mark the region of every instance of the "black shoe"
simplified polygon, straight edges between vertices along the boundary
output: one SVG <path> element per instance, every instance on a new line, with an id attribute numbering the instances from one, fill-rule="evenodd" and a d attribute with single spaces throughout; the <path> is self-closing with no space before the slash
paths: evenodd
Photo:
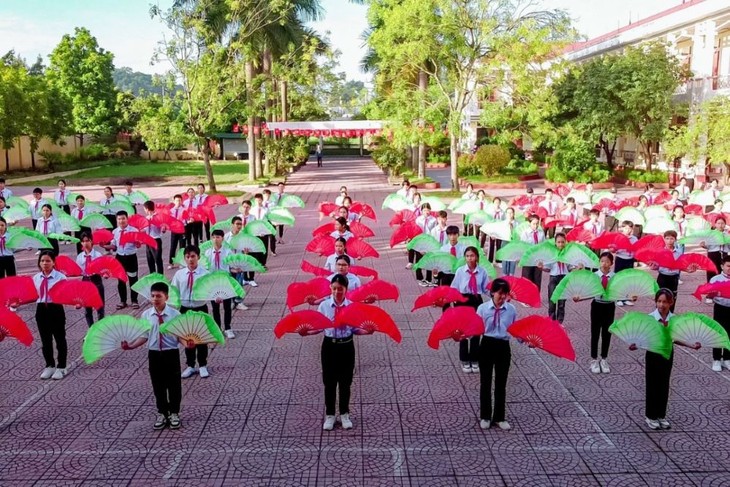
<path id="1" fill-rule="evenodd" d="M 178 414 L 172 413 L 170 416 L 169 420 L 169 424 L 171 429 L 179 429 L 181 425 L 181 422 Z"/>
<path id="2" fill-rule="evenodd" d="M 157 418 L 153 426 L 154 431 L 155 430 L 160 430 L 164 429 L 167 425 L 168 421 L 166 416 L 162 414 L 158 414 Z"/>

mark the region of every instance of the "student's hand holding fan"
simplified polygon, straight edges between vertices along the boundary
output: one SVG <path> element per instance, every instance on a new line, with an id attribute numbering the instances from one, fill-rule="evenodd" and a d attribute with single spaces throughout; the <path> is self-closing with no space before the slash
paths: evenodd
<path id="1" fill-rule="evenodd" d="M 318 277 L 325 277 L 330 275 L 333 273 L 328 269 L 316 266 L 305 260 L 303 260 L 300 267 L 302 271 L 307 273 L 312 274 Z"/>
<path id="2" fill-rule="evenodd" d="M 156 250 L 158 246 L 156 240 L 146 233 L 140 232 L 124 232 L 121 237 L 119 244 L 122 246 L 129 244 L 134 244 L 138 249 L 141 245 L 145 245 Z"/>
<path id="3" fill-rule="evenodd" d="M 442 307 L 455 302 L 466 302 L 467 300 L 458 290 L 449 286 L 445 286 L 441 285 L 434 288 L 423 294 L 417 298 L 411 311 L 422 308 L 432 306 Z"/>
<path id="4" fill-rule="evenodd" d="M 647 314 L 639 312 L 628 312 L 621 319 L 614 322 L 609 328 L 609 332 L 616 336 L 626 343 L 630 345 L 630 349 L 635 349 L 639 348 L 648 350 L 659 354 L 668 359 L 671 354 L 672 348 L 672 342 L 667 329 L 653 317 Z"/>
<path id="5" fill-rule="evenodd" d="M 276 338 L 280 338 L 287 333 L 297 333 L 302 336 L 315 334 L 323 330 L 334 326 L 333 322 L 320 312 L 313 310 L 302 310 L 293 312 L 283 318 L 275 325 L 274 332 Z"/>
<path id="6" fill-rule="evenodd" d="M 355 289 L 348 291 L 347 296 L 348 299 L 355 302 L 370 303 L 377 301 L 390 300 L 397 301 L 399 297 L 399 290 L 394 284 L 381 280 L 375 279 Z"/>
<path id="7" fill-rule="evenodd" d="M 5 308 L 0 308 L 0 343 L 7 337 L 16 339 L 22 344 L 29 347 L 34 339 L 26 323 L 15 313 Z"/>
<path id="8" fill-rule="evenodd" d="M 124 282 L 128 282 L 128 275 L 120 262 L 112 256 L 104 256 L 93 259 L 86 270 L 89 275 L 100 275 L 105 278 L 113 278 Z"/>
<path id="9" fill-rule="evenodd" d="M 713 298 L 718 297 L 730 299 L 730 281 L 723 282 L 719 282 L 703 284 L 698 287 L 692 295 L 697 299 L 700 300 L 702 295 L 707 295 L 708 298 Z"/>
<path id="10" fill-rule="evenodd" d="M 94 284 L 90 281 L 70 280 L 62 280 L 54 285 L 49 292 L 49 296 L 53 303 L 74 306 L 78 309 L 84 307 L 88 307 L 96 309 L 101 309 L 104 305 L 98 290 Z"/>
<path id="11" fill-rule="evenodd" d="M 128 348 L 121 347 L 124 349 L 131 349 L 128 344 L 136 340 L 141 337 L 148 335 L 151 328 L 149 322 L 134 317 L 129 315 L 112 315 L 104 318 L 95 323 L 88 331 L 83 342 L 82 351 L 82 355 L 86 363 L 90 364 L 97 361 L 107 354 L 119 348 L 121 343 L 126 343 Z"/>
<path id="12" fill-rule="evenodd" d="M 191 342 L 195 345 L 216 343 L 223 344 L 225 339 L 220 329 L 211 316 L 206 313 L 190 311 L 174 318 L 160 327 L 160 332 L 174 335 L 175 336 L 187 343 L 188 348 L 190 348 Z"/>
<path id="13" fill-rule="evenodd" d="M 438 350 L 441 341 L 449 338 L 457 341 L 474 336 L 483 335 L 485 330 L 484 322 L 473 308 L 466 306 L 458 307 L 448 308 L 436 322 L 429 335 L 427 341 L 429 347 Z"/>
<path id="14" fill-rule="evenodd" d="M 364 277 L 378 279 L 379 275 L 376 270 L 363 266 L 350 265 L 349 269 L 349 273 L 353 274 L 360 277 Z"/>
<path id="15" fill-rule="evenodd" d="M 226 271 L 216 271 L 204 275 L 195 280 L 192 291 L 192 299 L 196 301 L 214 301 L 219 302 L 226 299 L 237 298 L 242 298 L 245 293 L 240 284 Z"/>
<path id="16" fill-rule="evenodd" d="M 336 316 L 334 322 L 335 327 L 348 326 L 361 330 L 366 334 L 371 334 L 376 331 L 384 333 L 391 337 L 395 342 L 400 343 L 402 338 L 400 331 L 390 315 L 380 308 L 376 306 L 360 303 L 351 303 L 339 312 Z"/>
<path id="17" fill-rule="evenodd" d="M 62 273 L 67 277 L 78 277 L 83 274 L 82 270 L 75 261 L 67 256 L 63 255 L 57 255 L 55 263 L 55 269 Z"/>
<path id="18" fill-rule="evenodd" d="M 510 289 L 509 298 L 528 306 L 537 308 L 541 306 L 540 292 L 536 285 L 526 278 L 513 276 L 502 276 L 501 278 L 509 283 Z M 487 287 L 491 292 L 491 286 L 494 281 L 490 281 Z"/>
<path id="19" fill-rule="evenodd" d="M 331 292 L 329 280 L 323 277 L 318 277 L 309 281 L 303 282 L 297 282 L 290 284 L 287 288 L 287 296 L 286 305 L 290 310 L 297 306 L 306 303 L 312 305 L 318 301 L 330 295 Z"/>
<path id="20" fill-rule="evenodd" d="M 37 300 L 39 296 L 34 284 L 32 277 L 28 276 L 11 276 L 0 279 L 0 305 L 9 308 L 16 308 L 22 304 L 32 303 Z"/>
<path id="21" fill-rule="evenodd" d="M 545 316 L 532 315 L 516 321 L 507 328 L 507 332 L 516 338 L 523 340 L 529 347 L 541 349 L 557 357 L 566 359 L 571 361 L 575 361 L 576 357 L 573 346 L 564 328 L 560 323 Z"/>
<path id="22" fill-rule="evenodd" d="M 686 313 L 679 315 L 675 315 L 670 318 L 667 329 L 671 340 L 678 343 L 691 348 L 698 349 L 702 346 L 711 348 L 730 349 L 730 339 L 726 330 L 716 321 L 707 316 L 700 313 Z"/>

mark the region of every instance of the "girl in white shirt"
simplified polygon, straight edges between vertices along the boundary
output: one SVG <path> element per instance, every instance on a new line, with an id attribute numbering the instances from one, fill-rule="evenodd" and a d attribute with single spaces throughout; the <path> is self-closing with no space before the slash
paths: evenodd
<path id="1" fill-rule="evenodd" d="M 59 282 L 67 279 L 63 274 L 55 270 L 55 260 L 56 256 L 51 250 L 42 250 L 39 256 L 38 265 L 40 272 L 32 277 L 39 297 L 37 301 L 35 317 L 38 328 L 42 346 L 42 352 L 45 362 L 45 367 L 40 375 L 40 379 L 47 379 L 62 380 L 66 374 L 67 358 L 68 349 L 66 338 L 66 319 L 63 306 L 52 302 L 49 294 L 51 289 Z M 55 340 L 57 351 L 57 362 L 54 358 L 53 346 Z"/>

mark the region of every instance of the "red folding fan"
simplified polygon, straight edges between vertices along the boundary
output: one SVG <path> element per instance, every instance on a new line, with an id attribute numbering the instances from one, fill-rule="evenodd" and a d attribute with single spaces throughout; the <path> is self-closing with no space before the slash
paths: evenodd
<path id="1" fill-rule="evenodd" d="M 139 214 L 129 215 L 128 221 L 129 225 L 139 230 L 144 230 L 150 226 L 150 221 L 144 216 Z"/>
<path id="2" fill-rule="evenodd" d="M 33 336 L 26 323 L 15 313 L 5 308 L 0 308 L 0 342 L 7 337 L 14 338 L 22 344 L 29 347 L 33 341 Z"/>
<path id="3" fill-rule="evenodd" d="M 717 219 L 721 218 L 725 219 L 726 222 L 730 220 L 730 214 L 726 213 L 708 213 L 704 215 L 705 220 L 709 222 L 713 229 L 717 220 Z"/>
<path id="4" fill-rule="evenodd" d="M 122 234 L 119 244 L 122 246 L 129 244 L 133 244 L 138 246 L 142 245 L 146 245 L 154 249 L 157 249 L 157 244 L 156 240 L 146 233 L 140 232 L 126 232 Z"/>
<path id="5" fill-rule="evenodd" d="M 319 277 L 327 277 L 333 273 L 328 269 L 316 266 L 305 260 L 303 260 L 301 264 L 301 270 Z"/>
<path id="6" fill-rule="evenodd" d="M 440 341 L 451 338 L 456 341 L 466 338 L 483 335 L 485 330 L 484 322 L 472 307 L 465 306 L 448 308 L 436 322 L 428 336 L 427 342 L 428 346 L 434 349 L 439 349 Z"/>
<path id="7" fill-rule="evenodd" d="M 380 257 L 379 253 L 368 243 L 358 238 L 352 238 L 347 241 L 346 247 L 348 255 L 355 258 L 371 257 L 376 258 Z"/>
<path id="8" fill-rule="evenodd" d="M 607 232 L 587 243 L 590 247 L 596 250 L 608 249 L 612 252 L 616 252 L 618 250 L 623 250 L 628 251 L 632 250 L 632 244 L 628 237 L 618 232 Z"/>
<path id="9" fill-rule="evenodd" d="M 545 229 L 547 229 L 559 226 L 568 226 L 572 223 L 570 221 L 561 217 L 557 218 L 547 217 L 542 220 L 543 221 L 542 226 Z"/>
<path id="10" fill-rule="evenodd" d="M 661 205 L 671 200 L 671 195 L 669 192 L 665 191 L 661 191 L 654 199 L 653 204 L 656 205 Z"/>
<path id="11" fill-rule="evenodd" d="M 155 203 L 155 211 L 164 213 L 169 214 L 171 213 L 171 210 L 173 206 L 173 203 Z"/>
<path id="12" fill-rule="evenodd" d="M 305 282 L 297 282 L 290 284 L 287 288 L 287 295 L 286 306 L 290 309 L 303 304 L 307 304 L 311 301 L 317 300 L 329 296 L 331 292 L 330 281 L 323 277 L 317 277 L 313 279 Z"/>
<path id="13" fill-rule="evenodd" d="M 415 311 L 417 309 L 433 306 L 443 307 L 444 305 L 456 302 L 466 302 L 467 300 L 458 290 L 449 286 L 442 286 L 438 286 L 419 296 L 415 301 L 414 306 L 411 311 Z"/>
<path id="14" fill-rule="evenodd" d="M 108 245 L 114 238 L 113 234 L 110 230 L 104 229 L 100 229 L 92 232 L 92 241 L 94 245 Z"/>
<path id="15" fill-rule="evenodd" d="M 545 208 L 538 205 L 536 205 L 533 212 L 532 213 L 538 216 L 541 220 L 545 220 L 549 216 L 546 209 Z"/>
<path id="16" fill-rule="evenodd" d="M 377 218 L 374 209 L 369 205 L 365 203 L 359 202 L 353 202 L 350 208 L 352 212 L 359 214 L 374 221 L 377 221 Z"/>
<path id="17" fill-rule="evenodd" d="M 414 222 L 417 218 L 415 214 L 412 210 L 407 209 L 403 209 L 395 213 L 389 222 L 389 226 L 394 226 L 401 225 L 407 222 Z"/>
<path id="18" fill-rule="evenodd" d="M 532 282 L 526 278 L 514 276 L 502 276 L 499 278 L 507 281 L 510 287 L 510 297 L 511 299 L 531 307 L 539 308 L 541 304 L 540 292 L 537 286 Z M 491 284 L 495 281 L 490 281 L 487 287 L 491 292 Z"/>
<path id="19" fill-rule="evenodd" d="M 154 216 L 160 216 L 164 217 L 160 225 L 159 225 L 162 230 L 168 230 L 172 233 L 179 234 L 185 234 L 185 227 L 183 223 L 170 215 L 158 214 Z"/>
<path id="20" fill-rule="evenodd" d="M 207 220 L 203 220 L 208 222 L 212 225 L 213 225 L 218 222 L 215 214 L 214 207 L 202 206 L 201 205 L 198 209 L 201 211 L 205 212 L 205 213 Z"/>
<path id="21" fill-rule="evenodd" d="M 351 303 L 342 310 L 335 318 L 335 327 L 339 327 L 345 325 L 360 329 L 367 331 L 375 331 L 385 333 L 398 343 L 400 343 L 402 338 L 400 331 L 395 323 L 388 313 L 376 306 L 360 303 Z"/>
<path id="22" fill-rule="evenodd" d="M 634 255 L 636 260 L 651 266 L 655 265 L 659 267 L 663 267 L 669 269 L 680 269 L 680 267 L 672 252 L 665 248 L 644 248 L 634 253 Z"/>
<path id="23" fill-rule="evenodd" d="M 362 238 L 367 238 L 375 236 L 375 234 L 372 229 L 363 224 L 356 221 L 352 221 L 349 225 L 350 230 L 355 237 Z"/>
<path id="24" fill-rule="evenodd" d="M 692 294 L 696 299 L 701 300 L 701 295 L 707 295 L 713 293 L 717 293 L 717 297 L 726 298 L 730 298 L 730 281 L 723 282 L 709 283 L 698 286 L 694 293 Z"/>
<path id="25" fill-rule="evenodd" d="M 109 277 L 126 282 L 128 281 L 128 276 L 121 263 L 112 256 L 104 256 L 96 258 L 92 261 L 86 270 L 89 275 L 101 275 L 102 277 L 109 278 Z"/>
<path id="26" fill-rule="evenodd" d="M 104 304 L 96 287 L 91 281 L 71 280 L 63 280 L 54 285 L 49 292 L 49 297 L 55 304 L 89 307 L 96 309 L 102 308 Z"/>
<path id="27" fill-rule="evenodd" d="M 376 270 L 363 266 L 359 266 L 351 265 L 349 268 L 349 273 L 356 275 L 360 277 L 365 277 L 378 279 L 379 274 Z"/>
<path id="28" fill-rule="evenodd" d="M 687 253 L 680 256 L 677 260 L 677 264 L 682 271 L 690 273 L 700 270 L 711 272 L 717 272 L 717 269 L 714 263 L 705 255 L 694 253 Z"/>
<path id="29" fill-rule="evenodd" d="M 515 337 L 524 341 L 530 346 L 536 348 L 541 349 L 557 357 L 566 359 L 571 361 L 575 361 L 576 357 L 573 346 L 563 326 L 558 322 L 544 316 L 532 315 L 515 322 L 507 328 L 508 333 Z"/>
<path id="30" fill-rule="evenodd" d="M 229 204 L 228 199 L 224 195 L 216 194 L 214 195 L 208 195 L 204 202 L 203 201 L 203 206 L 207 207 L 212 208 L 223 205 Z"/>
<path id="31" fill-rule="evenodd" d="M 704 212 L 704 208 L 702 206 L 695 204 L 691 204 L 683 207 L 685 212 L 685 215 L 689 215 L 702 216 Z"/>
<path id="32" fill-rule="evenodd" d="M 565 185 L 559 184 L 553 191 L 561 197 L 564 198 L 569 194 L 571 193 L 571 189 Z"/>
<path id="33" fill-rule="evenodd" d="M 321 235 L 328 236 L 335 230 L 335 222 L 330 222 L 323 224 L 316 228 L 312 232 L 312 237 L 316 237 Z"/>
<path id="34" fill-rule="evenodd" d="M 331 320 L 321 313 L 314 310 L 303 310 L 293 312 L 283 318 L 275 325 L 274 332 L 276 338 L 280 338 L 287 333 L 299 333 L 304 329 L 308 332 L 313 331 L 323 330 L 334 326 Z"/>
<path id="35" fill-rule="evenodd" d="M 631 251 L 635 253 L 643 249 L 650 249 L 665 248 L 666 246 L 663 236 L 659 235 L 645 235 L 632 245 Z"/>
<path id="36" fill-rule="evenodd" d="M 328 216 L 335 212 L 340 206 L 335 204 L 331 202 L 321 202 L 318 207 L 319 211 L 321 215 L 320 220 L 322 216 Z"/>
<path id="37" fill-rule="evenodd" d="M 346 297 L 350 300 L 355 302 L 378 301 L 390 300 L 397 301 L 399 297 L 399 290 L 394 284 L 381 280 L 375 279 L 359 287 L 348 292 Z"/>
<path id="38" fill-rule="evenodd" d="M 34 284 L 32 277 L 28 276 L 13 276 L 0 279 L 0 306 L 17 308 L 19 305 L 33 302 L 37 300 L 39 296 Z"/>
<path id="39" fill-rule="evenodd" d="M 72 259 L 67 256 L 63 255 L 57 255 L 54 268 L 68 277 L 80 277 L 83 273 L 81 267 Z"/>
<path id="40" fill-rule="evenodd" d="M 309 242 L 305 247 L 305 251 L 309 252 L 316 253 L 322 256 L 328 256 L 334 253 L 335 249 L 334 245 L 335 239 L 327 235 L 319 235 Z"/>
<path id="41" fill-rule="evenodd" d="M 390 246 L 391 248 L 400 243 L 402 243 L 412 239 L 423 232 L 421 228 L 413 222 L 406 222 L 399 226 L 393 233 L 390 239 Z"/>
<path id="42" fill-rule="evenodd" d="M 582 227 L 575 227 L 567 233 L 566 238 L 568 242 L 580 242 L 584 243 L 591 242 L 596 236 L 590 231 Z"/>
<path id="43" fill-rule="evenodd" d="M 621 209 L 628 206 L 636 206 L 637 204 L 625 199 L 617 201 L 611 202 L 609 209 L 615 212 L 617 212 Z"/>
<path id="44" fill-rule="evenodd" d="M 192 220 L 196 222 L 204 222 L 208 221 L 208 213 L 206 212 L 204 207 L 199 207 L 197 208 L 192 208 L 186 209 L 183 213 L 183 218 L 186 220 Z"/>
<path id="45" fill-rule="evenodd" d="M 518 207 L 524 207 L 529 206 L 533 203 L 532 202 L 529 196 L 525 195 L 521 195 L 514 198 L 509 202 L 509 206 Z"/>

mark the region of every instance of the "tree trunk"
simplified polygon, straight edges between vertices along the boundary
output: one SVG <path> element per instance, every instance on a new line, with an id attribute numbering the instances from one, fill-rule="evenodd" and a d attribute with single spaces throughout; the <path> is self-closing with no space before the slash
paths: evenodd
<path id="1" fill-rule="evenodd" d="M 255 164 L 256 143 L 254 133 L 255 119 L 252 113 L 248 118 L 247 123 L 247 143 L 248 147 L 249 181 L 254 181 L 258 177 Z M 250 105 L 252 105 L 253 93 L 252 89 L 254 74 L 254 67 L 252 61 L 246 61 L 245 66 L 245 73 L 247 97 Z"/>
<path id="2" fill-rule="evenodd" d="M 450 160 L 451 186 L 452 190 L 458 190 L 458 174 L 457 170 L 458 152 L 458 141 L 455 132 L 450 132 L 449 136 L 450 138 Z"/>
<path id="3" fill-rule="evenodd" d="M 418 178 L 422 179 L 426 177 L 426 154 L 427 150 L 425 142 L 421 140 L 418 146 Z M 422 95 L 426 93 L 428 82 L 428 76 L 426 72 L 420 69 L 418 76 L 418 80 L 419 90 Z M 425 125 L 424 119 L 420 119 L 418 125 L 422 132 Z"/>
<path id="4" fill-rule="evenodd" d="M 284 80 L 281 80 L 279 85 L 280 89 L 281 120 L 282 122 L 286 122 L 288 119 L 288 82 Z"/>
<path id="5" fill-rule="evenodd" d="M 256 166 L 256 174 L 260 177 L 264 177 L 262 162 L 262 156 L 261 151 L 259 147 L 259 141 L 264 135 L 261 130 L 261 118 L 256 116 L 255 120 L 255 124 L 258 130 L 259 134 L 259 140 L 256 141 L 256 150 L 254 154 L 254 162 Z"/>
<path id="6" fill-rule="evenodd" d="M 76 136 L 79 140 L 79 147 L 83 147 L 84 143 L 84 134 L 82 133 L 78 134 Z"/>
<path id="7" fill-rule="evenodd" d="M 8 172 L 10 171 L 9 154 L 9 149 L 5 149 L 5 154 L 6 168 L 6 172 Z"/>
<path id="8" fill-rule="evenodd" d="M 216 188 L 212 167 L 210 160 L 210 139 L 204 139 L 203 156 L 203 160 L 209 187 L 210 191 L 215 192 Z"/>
<path id="9" fill-rule="evenodd" d="M 599 140 L 599 145 L 603 151 L 606 156 L 606 161 L 608 166 L 612 171 L 614 166 L 613 162 L 615 151 L 616 144 L 616 140 L 614 140 L 613 144 L 609 144 L 609 142 L 602 137 Z"/>

